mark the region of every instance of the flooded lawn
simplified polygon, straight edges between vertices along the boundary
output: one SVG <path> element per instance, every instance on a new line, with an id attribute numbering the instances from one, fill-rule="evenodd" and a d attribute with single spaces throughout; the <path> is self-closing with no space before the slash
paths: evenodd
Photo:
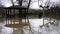
<path id="1" fill-rule="evenodd" d="M 60 34 L 60 27 L 59 23 L 60 25 L 60 20 L 58 20 L 53 18 L 52 17 L 50 21 L 50 18 L 48 18 L 44 17 L 44 26 L 43 23 L 43 18 L 38 18 L 37 16 L 35 17 L 36 16 L 33 16 L 29 17 L 29 24 L 27 19 L 23 19 L 15 18 L 15 22 L 14 19 L 13 17 L 13 19 L 9 19 L 6 21 L 5 19 L 1 19 L 0 24 L 0 34 Z M 26 20 L 26 21 L 25 22 L 25 20 Z M 9 23 L 8 24 L 8 22 L 9 22 Z M 58 24 L 57 25 L 57 23 L 58 23 Z"/>

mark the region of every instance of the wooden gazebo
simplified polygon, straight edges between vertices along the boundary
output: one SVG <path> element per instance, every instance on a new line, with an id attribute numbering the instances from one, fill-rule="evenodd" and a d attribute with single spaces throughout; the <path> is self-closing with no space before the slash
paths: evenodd
<path id="1" fill-rule="evenodd" d="M 19 5 L 15 6 L 17 5 L 14 5 L 13 0 L 12 0 L 13 6 L 9 7 L 2 7 L 5 11 L 5 18 L 6 22 L 5 26 L 7 27 L 16 28 L 21 28 L 22 33 L 20 34 L 23 34 L 23 27 L 25 26 L 29 26 L 30 30 L 29 28 L 29 32 L 31 29 L 29 22 L 28 16 L 28 12 L 31 0 L 29 0 L 28 6 L 26 7 L 22 6 L 22 2 L 23 0 L 20 0 Z M 22 22 L 22 19 L 25 19 L 25 22 Z M 26 1 L 24 1 L 24 2 L 25 2 Z M 26 20 L 27 20 L 27 21 L 26 22 Z M 17 22 L 19 23 L 16 23 Z"/>
<path id="2" fill-rule="evenodd" d="M 5 8 L 6 14 L 5 12 L 6 21 L 6 25 L 5 26 L 17 28 L 18 27 L 23 27 L 29 25 L 30 27 L 28 16 L 28 12 L 31 0 L 29 0 L 28 6 L 26 7 L 22 6 L 22 1 L 24 0 L 21 0 L 19 3 L 20 5 L 15 6 L 13 2 L 12 1 L 13 5 L 14 6 L 8 7 L 3 7 L 4 10 Z M 22 19 L 25 19 L 25 22 L 23 24 Z M 15 24 L 15 23 L 17 20 L 18 18 L 18 24 Z M 26 22 L 26 18 L 27 20 L 29 22 Z M 10 19 L 10 23 L 9 21 Z M 16 13 L 17 13 L 17 14 L 16 15 Z M 13 23 L 12 24 L 12 22 L 13 22 Z"/>

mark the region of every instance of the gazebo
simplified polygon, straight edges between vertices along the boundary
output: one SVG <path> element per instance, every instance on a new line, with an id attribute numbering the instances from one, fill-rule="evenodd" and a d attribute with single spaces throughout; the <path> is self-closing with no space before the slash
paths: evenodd
<path id="1" fill-rule="evenodd" d="M 28 5 L 26 7 L 22 6 L 22 2 L 23 0 L 20 0 L 19 5 L 16 5 L 16 6 L 14 4 L 12 0 L 13 6 L 10 7 L 2 7 L 5 10 L 5 20 L 6 20 L 6 24 L 5 25 L 6 27 L 11 27 L 11 28 L 21 28 L 22 33 L 21 34 L 23 33 L 23 28 L 24 26 L 29 26 L 30 29 L 29 30 L 31 30 L 31 28 L 29 23 L 29 19 L 28 19 L 28 10 L 29 10 L 30 2 L 31 2 L 31 0 L 28 0 L 29 2 L 27 3 Z M 22 19 L 24 19 L 25 20 L 25 22 L 22 22 Z M 24 1 L 25 2 L 25 1 Z M 27 20 L 27 21 L 26 21 Z M 18 22 L 18 23 L 17 23 Z"/>
<path id="2" fill-rule="evenodd" d="M 28 10 L 29 10 L 30 2 L 31 2 L 31 0 L 28 0 L 29 2 L 27 2 L 28 5 L 25 7 L 25 6 L 22 6 L 22 3 L 23 1 L 25 2 L 24 0 L 21 0 L 19 1 L 19 5 L 16 5 L 16 6 L 14 5 L 13 0 L 12 0 L 13 6 L 10 7 L 3 7 L 3 9 L 5 9 L 6 13 L 5 13 L 5 16 L 6 18 L 5 19 L 6 19 L 6 25 L 5 26 L 7 26 L 7 27 L 13 27 L 13 28 L 17 28 L 17 27 L 23 27 L 28 25 L 30 26 L 30 24 L 29 24 L 29 19 L 28 19 Z M 23 24 L 22 19 L 25 19 L 25 22 Z M 15 23 L 16 21 L 18 21 L 18 24 Z M 9 20 L 11 20 L 9 21 Z M 26 20 L 28 20 L 26 21 Z M 18 20 L 17 19 L 18 19 Z M 27 22 L 28 21 L 28 22 Z"/>

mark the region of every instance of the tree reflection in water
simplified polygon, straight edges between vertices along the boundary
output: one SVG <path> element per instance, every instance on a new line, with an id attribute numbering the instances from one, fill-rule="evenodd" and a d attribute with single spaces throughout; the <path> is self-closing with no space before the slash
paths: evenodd
<path id="1" fill-rule="evenodd" d="M 0 27 L 0 34 L 59 34 L 60 33 L 60 29 L 59 29 L 60 28 L 60 25 L 57 26 L 55 26 L 56 24 L 54 23 L 54 24 L 51 24 L 49 23 L 50 22 L 48 17 L 48 22 L 46 18 L 45 21 L 46 23 L 45 23 L 45 26 L 41 28 L 42 25 L 43 23 L 42 23 L 43 21 L 42 21 L 43 18 L 41 18 L 39 19 L 39 18 L 29 19 L 30 25 L 31 26 L 31 31 L 30 29 L 29 26 L 24 26 L 22 28 L 20 27 L 19 28 L 11 28 L 11 27 L 6 27 L 4 26 L 5 25 L 5 20 L 4 20 L 4 23 L 2 23 L 0 22 L 1 25 L 0 25 L 1 27 Z M 51 19 L 51 22 L 54 22 L 54 20 L 55 20 L 56 23 L 58 21 L 58 23 L 60 24 L 59 22 L 60 22 L 59 20 Z M 46 24 L 48 23 L 49 27 L 46 27 Z M 25 20 L 24 19 L 22 19 L 22 22 L 25 22 Z M 18 19 L 16 19 L 17 21 L 16 21 L 16 25 L 18 21 Z M 10 20 L 9 20 L 9 24 L 11 24 Z M 27 21 L 27 20 L 26 20 Z M 13 22 L 12 22 L 13 23 Z M 55 25 L 54 24 L 55 24 Z"/>

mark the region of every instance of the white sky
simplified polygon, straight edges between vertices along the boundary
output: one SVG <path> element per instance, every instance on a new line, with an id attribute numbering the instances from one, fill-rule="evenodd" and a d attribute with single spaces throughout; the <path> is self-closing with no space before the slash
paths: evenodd
<path id="1" fill-rule="evenodd" d="M 49 4 L 48 4 L 50 9 L 50 7 L 53 7 L 60 6 L 60 0 L 50 0 L 50 3 L 49 1 L 49 0 L 39 0 L 41 1 L 39 2 L 44 1 L 42 3 L 42 6 L 46 6 L 45 3 L 48 2 L 49 2 Z M 41 6 L 41 3 L 39 3 L 39 4 L 38 6 L 38 0 L 35 0 L 35 3 L 34 0 L 32 0 L 30 8 L 33 9 L 41 9 L 39 7 L 40 4 Z"/>
<path id="2" fill-rule="evenodd" d="M 40 9 L 38 4 L 38 0 L 32 0 L 30 7 L 32 9 Z M 11 0 L 0 0 L 0 2 L 3 6 L 7 7 L 12 6 Z M 49 6 L 52 7 L 56 6 L 60 6 L 60 0 L 50 0 Z M 49 1 L 47 0 L 42 0 L 43 1 L 42 6 L 45 6 L 45 3 Z M 15 5 L 18 5 L 18 1 L 17 3 L 16 0 L 14 0 Z M 40 1 L 41 1 L 41 0 L 40 0 Z"/>
<path id="3" fill-rule="evenodd" d="M 8 7 L 12 6 L 12 4 L 11 0 L 0 0 L 1 5 L 5 6 L 3 7 Z M 18 5 L 18 2 L 15 0 L 14 1 L 15 5 Z"/>

